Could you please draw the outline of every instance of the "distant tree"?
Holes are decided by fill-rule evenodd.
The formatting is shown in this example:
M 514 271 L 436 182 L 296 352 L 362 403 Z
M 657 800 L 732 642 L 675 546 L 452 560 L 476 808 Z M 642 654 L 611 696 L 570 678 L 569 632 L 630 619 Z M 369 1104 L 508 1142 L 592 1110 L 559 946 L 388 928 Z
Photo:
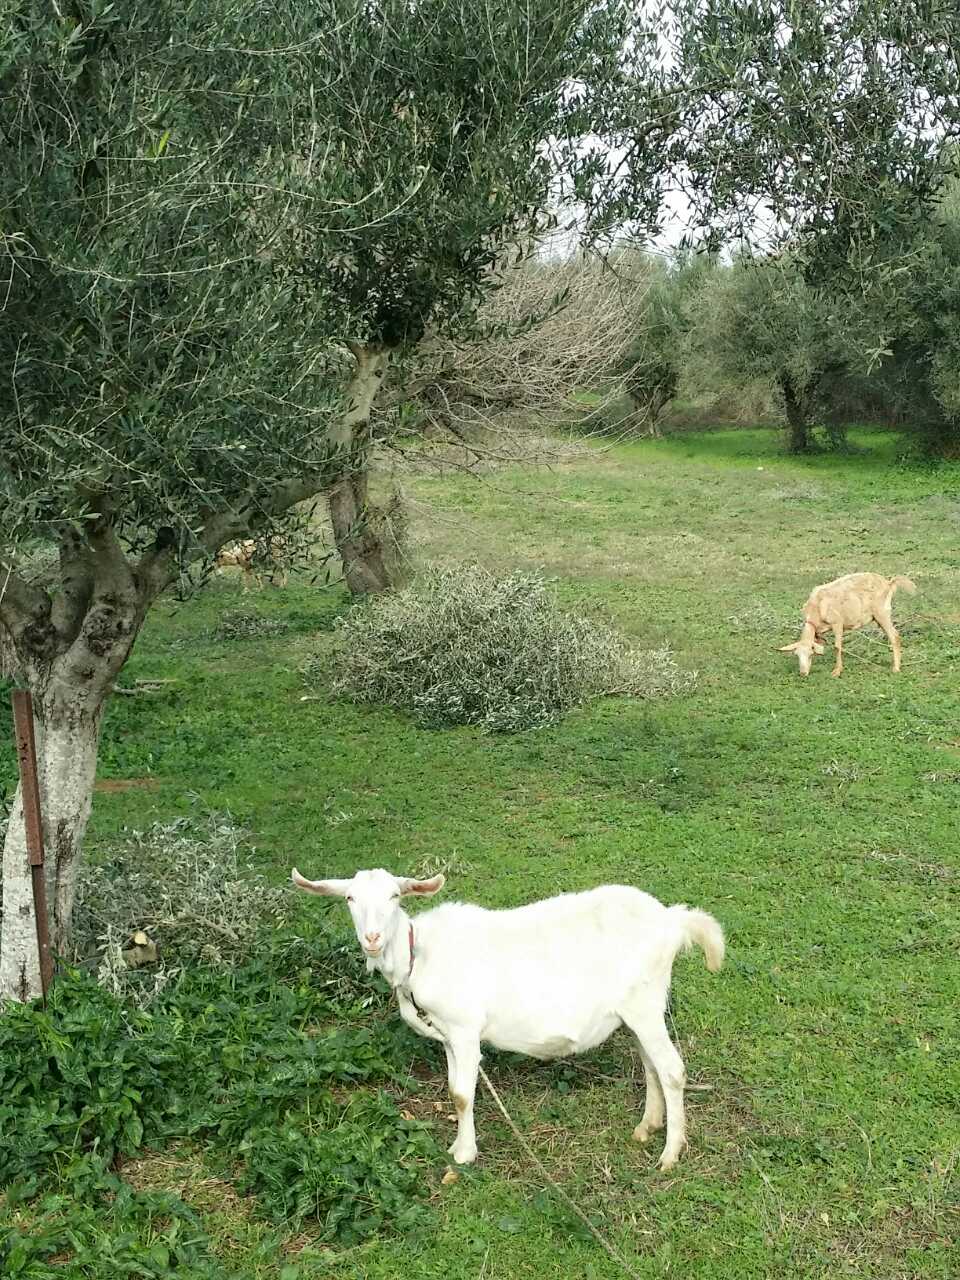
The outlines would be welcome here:
M 764 4 L 744 4 L 736 0 L 676 0 L 674 28 L 677 81 L 684 86 L 684 124 L 676 139 L 689 193 L 704 224 L 755 238 L 759 229 L 789 241 L 808 281 L 859 289 L 888 275 L 891 259 L 877 248 L 911 241 L 927 217 L 955 160 L 942 143 L 960 132 L 960 7 L 927 3 L 890 4 L 889 0 L 772 0 Z
M 786 245 L 806 284 L 844 305 L 853 330 L 844 335 L 848 371 L 896 400 L 901 412 L 922 421 L 926 440 L 952 435 L 951 371 L 956 366 L 951 219 L 936 212 L 959 161 L 955 143 L 960 134 L 960 6 L 928 3 L 891 4 L 888 0 L 828 0 L 815 4 L 786 0 L 747 5 L 735 0 L 678 0 L 674 27 L 676 75 L 685 88 L 683 124 L 676 145 L 697 218 L 718 237 L 744 234 L 755 243 Z
M 688 328 L 687 357 L 697 369 L 701 382 L 734 390 L 763 383 L 773 392 L 782 409 L 787 427 L 787 442 L 790 452 L 804 453 L 812 444 L 812 426 L 828 416 L 834 396 L 846 376 L 853 320 L 843 299 L 832 298 L 807 284 L 796 264 L 786 255 L 765 258 L 740 255 L 731 266 L 715 272 L 697 299 Z
M 876 361 L 871 382 L 898 419 L 910 439 L 924 452 L 942 456 L 960 457 L 960 182 L 949 180 L 933 213 L 901 257 L 902 268 L 870 302 L 875 315 L 874 329 L 882 334 L 883 349 Z
M 647 285 L 638 295 L 632 318 L 633 339 L 620 365 L 642 432 L 658 436 L 660 416 L 679 391 L 684 367 L 688 333 L 698 296 L 702 292 L 716 267 L 715 259 L 707 254 L 683 253 L 672 262 L 639 254 L 629 254 L 616 263 L 622 278 L 642 277 Z

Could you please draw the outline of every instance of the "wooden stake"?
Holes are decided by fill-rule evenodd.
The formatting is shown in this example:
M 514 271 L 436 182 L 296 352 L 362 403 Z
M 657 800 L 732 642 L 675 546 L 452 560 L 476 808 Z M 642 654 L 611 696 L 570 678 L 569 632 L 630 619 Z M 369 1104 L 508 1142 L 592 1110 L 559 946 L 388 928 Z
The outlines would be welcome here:
M 32 696 L 28 690 L 16 689 L 11 693 L 26 839 L 32 882 L 42 995 L 45 1004 L 53 974 L 53 963 L 50 949 L 49 928 L 44 871 L 44 846 L 40 791 L 37 767 Z

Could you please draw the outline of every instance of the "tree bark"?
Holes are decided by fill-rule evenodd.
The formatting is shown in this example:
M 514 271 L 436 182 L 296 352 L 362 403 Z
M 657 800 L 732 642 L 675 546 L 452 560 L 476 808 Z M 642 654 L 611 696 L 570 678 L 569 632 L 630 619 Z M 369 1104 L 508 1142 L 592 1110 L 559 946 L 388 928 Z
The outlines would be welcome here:
M 13 643 L 5 627 L 0 622 L 0 679 L 13 680 L 17 679 L 19 671 L 19 664 Z
M 45 592 L 28 590 L 16 582 L 16 594 L 4 601 L 3 624 L 16 640 L 21 678 L 33 695 L 41 805 L 44 823 L 45 874 L 53 950 L 62 952 L 69 934 L 82 840 L 90 813 L 103 711 L 112 686 L 128 656 L 161 580 L 152 586 L 133 572 L 110 525 L 92 527 L 83 546 L 73 546 L 71 533 L 61 550 L 62 592 L 55 599 Z M 0 925 L 0 997 L 27 1000 L 41 993 L 32 896 L 21 799 L 18 789 L 3 845 L 3 916 Z
M 354 345 L 351 349 L 357 363 L 348 390 L 348 408 L 331 433 L 331 440 L 339 452 L 340 475 L 328 490 L 328 502 L 335 543 L 342 560 L 345 579 L 352 594 L 358 596 L 386 591 L 393 585 L 368 497 L 369 439 L 370 415 L 387 367 L 389 353 L 381 347 L 362 347 Z
M 797 395 L 791 378 L 784 376 L 779 379 L 783 398 L 788 427 L 788 445 L 790 453 L 802 453 L 807 451 L 809 446 L 809 426 L 803 403 Z
M 91 706 L 86 691 L 57 690 L 34 691 L 37 760 L 44 828 L 45 870 L 48 904 L 51 911 L 51 942 L 54 952 L 62 952 L 68 939 L 82 842 L 90 814 L 104 701 Z M 37 955 L 31 875 L 26 843 L 21 792 L 17 786 L 3 849 L 3 916 L 0 931 L 0 993 L 24 1001 L 40 994 L 39 964 Z
M 351 594 L 359 596 L 387 591 L 393 584 L 385 562 L 382 541 L 375 526 L 367 492 L 368 477 L 365 468 L 356 475 L 344 477 L 329 493 L 328 501 L 335 542 L 343 564 L 344 576 Z

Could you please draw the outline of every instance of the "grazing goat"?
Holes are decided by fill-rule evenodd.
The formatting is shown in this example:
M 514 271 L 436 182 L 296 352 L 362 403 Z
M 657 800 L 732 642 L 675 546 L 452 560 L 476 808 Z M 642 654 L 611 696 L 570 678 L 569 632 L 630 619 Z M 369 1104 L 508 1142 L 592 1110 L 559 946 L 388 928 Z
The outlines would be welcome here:
M 888 637 L 893 655 L 893 672 L 899 672 L 901 663 L 901 642 L 891 619 L 891 599 L 899 587 L 911 593 L 917 590 L 911 579 L 899 576 L 888 579 L 874 573 L 854 573 L 817 587 L 812 591 L 804 607 L 804 622 L 800 638 L 796 642 L 780 647 L 780 651 L 797 653 L 800 675 L 809 675 L 813 657 L 824 653 L 823 638 L 828 630 L 833 630 L 836 658 L 832 676 L 839 677 L 843 669 L 842 654 L 843 632 L 857 629 L 874 620 Z
M 643 1143 L 666 1122 L 667 1136 L 659 1167 L 671 1169 L 685 1145 L 684 1064 L 666 1029 L 664 1018 L 673 961 L 678 952 L 695 944 L 703 950 L 708 970 L 718 971 L 724 958 L 724 935 L 718 922 L 705 912 L 680 905 L 668 907 L 636 888 L 610 885 L 555 897 L 512 910 L 488 910 L 475 905 L 449 903 L 411 919 L 400 906 L 402 896 L 431 896 L 443 888 L 444 875 L 422 880 L 399 878 L 384 870 L 360 870 L 350 879 L 309 881 L 293 868 L 292 882 L 311 893 L 345 897 L 369 971 L 379 970 L 397 993 L 401 1016 L 419 1034 L 444 1043 L 449 1085 L 458 1117 L 457 1137 L 448 1150 L 457 1164 L 473 1163 L 477 1154 L 473 1107 L 482 1043 L 543 1059 L 562 1057 L 598 1046 L 624 1023 L 635 1033 L 646 1073 L 645 1109 L 632 1137 Z
M 245 593 L 255 579 L 258 589 L 262 589 L 262 573 L 253 567 L 258 547 L 258 542 L 252 538 L 222 547 L 215 560 L 215 569 L 219 572 L 226 567 L 240 567 L 242 574 L 242 589 Z M 286 551 L 286 539 L 281 535 L 272 535 L 266 542 L 266 553 L 270 559 L 279 565 L 279 586 L 286 586 L 287 580 L 286 568 L 280 562 Z

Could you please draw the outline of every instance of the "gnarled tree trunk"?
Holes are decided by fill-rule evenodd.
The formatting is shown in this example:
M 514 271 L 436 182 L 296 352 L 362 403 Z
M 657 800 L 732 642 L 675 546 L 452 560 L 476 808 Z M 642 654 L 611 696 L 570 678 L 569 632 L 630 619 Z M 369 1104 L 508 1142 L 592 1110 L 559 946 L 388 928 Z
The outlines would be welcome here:
M 328 501 L 335 542 L 342 560 L 345 579 L 352 594 L 357 596 L 387 591 L 393 585 L 384 558 L 384 551 L 368 499 L 368 477 L 365 460 L 358 463 L 363 469 L 342 478 L 329 492 Z
M 80 529 L 71 524 L 62 530 L 57 591 L 26 580 L 0 547 L 0 628 L 19 679 L 33 694 L 45 844 L 48 905 L 52 913 L 52 944 L 60 952 L 69 936 L 82 842 L 90 813 L 103 714 L 111 690 L 130 653 L 151 603 L 175 580 L 181 568 L 179 542 L 172 528 L 160 527 L 154 543 L 135 562 L 124 553 L 115 530 L 106 517 L 96 517 Z M 16 794 L 3 848 L 3 912 L 0 924 L 0 998 L 27 1000 L 41 994 L 32 894 L 20 793 Z M 315 473 L 279 485 L 263 500 L 209 515 L 191 554 L 213 556 L 225 542 L 250 533 L 264 516 L 277 515 L 320 492 L 325 478 Z
M 809 423 L 803 402 L 796 392 L 792 379 L 784 374 L 779 380 L 783 398 L 788 427 L 788 448 L 791 453 L 802 453 L 807 451 L 809 446 Z
M 368 486 L 370 441 L 369 428 L 371 411 L 386 371 L 389 355 L 385 348 L 374 346 L 363 347 L 354 344 L 350 346 L 357 363 L 348 391 L 348 408 L 330 434 L 338 452 L 340 474 L 328 490 L 328 502 L 335 543 L 342 560 L 345 579 L 352 594 L 359 596 L 386 591 L 393 585 L 378 530 L 369 501 Z
M 17 598 L 5 603 L 6 627 L 14 646 L 22 680 L 32 691 L 45 848 L 45 874 L 53 950 L 61 952 L 68 937 L 79 866 L 79 854 L 90 812 L 103 713 L 113 682 L 128 657 L 150 601 L 164 581 L 136 575 L 119 548 L 114 531 L 108 526 L 92 531 L 87 542 L 68 533 L 61 551 L 61 594 L 55 598 L 21 583 Z M 3 853 L 3 914 L 0 923 L 0 997 L 26 1000 L 41 994 L 31 881 L 21 797 L 17 791 L 5 837 Z

